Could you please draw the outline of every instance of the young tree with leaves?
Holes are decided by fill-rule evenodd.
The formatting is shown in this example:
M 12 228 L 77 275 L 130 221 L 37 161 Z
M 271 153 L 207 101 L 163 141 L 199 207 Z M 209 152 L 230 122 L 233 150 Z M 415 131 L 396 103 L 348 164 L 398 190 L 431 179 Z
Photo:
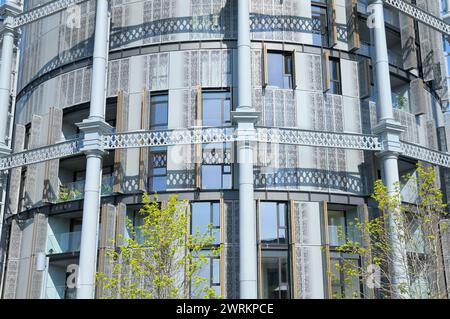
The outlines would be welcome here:
M 364 286 L 369 282 L 375 283 L 380 296 L 388 299 L 392 294 L 392 290 L 395 283 L 392 277 L 391 271 L 394 260 L 394 248 L 389 235 L 393 226 L 398 229 L 398 237 L 394 239 L 405 247 L 404 258 L 395 257 L 395 261 L 409 276 L 402 286 L 398 288 L 406 295 L 412 298 L 448 298 L 444 277 L 444 263 L 442 258 L 441 243 L 440 239 L 443 232 L 449 231 L 447 222 L 442 222 L 446 215 L 446 205 L 443 201 L 443 195 L 436 183 L 436 170 L 431 166 L 425 167 L 422 163 L 418 163 L 415 175 L 409 175 L 404 178 L 413 186 L 409 191 L 416 194 L 416 204 L 406 204 L 402 202 L 400 184 L 396 185 L 395 194 L 389 195 L 386 186 L 378 179 L 374 184 L 374 193 L 372 197 L 378 204 L 378 216 L 368 221 L 354 220 L 348 225 L 359 231 L 361 240 L 351 240 L 346 238 L 343 228 L 338 229 L 338 236 L 343 243 L 336 248 L 337 252 L 348 253 L 361 256 L 365 262 L 362 266 L 344 258 L 333 266 L 345 274 L 346 280 L 345 284 L 350 284 L 354 278 L 358 278 Z M 376 283 L 375 272 L 379 268 L 381 281 Z M 334 296 L 338 297 L 351 298 L 354 296 Z M 331 273 L 332 280 L 336 280 Z
M 210 231 L 206 233 L 200 233 L 198 229 L 191 231 L 190 226 L 190 214 L 188 201 L 178 201 L 176 196 L 171 196 L 166 205 L 161 205 L 156 194 L 152 201 L 148 195 L 143 194 L 143 206 L 139 212 L 143 218 L 143 224 L 134 228 L 132 221 L 127 218 L 127 225 L 130 235 L 127 239 L 122 235 L 122 244 L 113 249 L 107 251 L 106 255 L 109 260 L 111 267 L 110 275 L 103 273 L 97 273 L 98 283 L 102 285 L 107 298 L 136 299 L 164 299 L 189 298 L 194 295 L 206 298 L 218 298 L 217 294 L 199 274 L 208 263 L 208 257 L 204 252 L 205 248 L 217 256 L 220 252 L 220 247 L 213 246 L 213 240 L 214 234 Z M 211 231 L 211 226 L 207 227 Z

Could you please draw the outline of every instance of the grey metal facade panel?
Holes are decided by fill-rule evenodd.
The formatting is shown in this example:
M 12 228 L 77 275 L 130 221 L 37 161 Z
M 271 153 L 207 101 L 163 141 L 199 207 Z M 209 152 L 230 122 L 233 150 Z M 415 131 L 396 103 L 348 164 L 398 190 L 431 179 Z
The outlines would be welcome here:
M 6 269 L 6 272 L 4 280 L 4 284 L 3 299 L 12 299 L 16 298 L 17 284 L 18 280 L 20 259 L 20 254 L 22 243 L 22 231 L 18 221 L 14 219 L 11 224 L 11 229 L 9 239 L 9 250 Z
M 22 169 L 21 167 L 13 169 L 10 173 L 9 192 L 9 197 L 7 209 L 7 213 L 12 214 L 18 214 L 18 206 L 20 198 L 20 188 Z M 26 129 L 23 125 L 16 124 L 15 126 L 14 152 L 18 152 L 23 151 L 25 139 Z
M 48 218 L 46 214 L 40 213 L 35 215 L 34 219 L 33 228 L 33 236 L 34 240 L 32 253 L 30 257 L 30 276 L 31 278 L 27 298 L 34 299 L 42 299 L 42 287 L 44 280 L 44 276 L 45 272 L 37 269 L 37 258 L 39 254 L 46 254 L 47 234 L 47 230 Z

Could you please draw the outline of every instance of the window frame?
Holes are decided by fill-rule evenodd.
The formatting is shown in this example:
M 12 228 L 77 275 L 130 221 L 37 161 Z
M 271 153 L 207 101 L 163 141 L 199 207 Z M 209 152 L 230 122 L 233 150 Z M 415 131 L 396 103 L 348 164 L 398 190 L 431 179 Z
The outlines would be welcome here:
M 295 63 L 294 61 L 295 57 L 295 52 L 293 51 L 275 50 L 271 49 L 267 49 L 267 64 L 264 65 L 267 67 L 267 87 L 277 88 L 279 89 L 290 90 L 294 89 L 295 81 L 295 69 L 294 71 Z M 283 86 L 276 85 L 270 82 L 271 77 L 270 74 L 270 69 L 271 62 L 270 55 L 281 55 L 282 64 L 280 68 L 282 71 L 282 78 Z M 288 65 L 286 59 L 289 58 L 289 65 L 290 73 L 286 73 L 287 67 Z M 288 87 L 285 87 L 285 78 L 287 77 L 289 78 L 288 83 L 289 83 Z
M 150 148 L 148 152 L 149 156 L 148 167 L 148 187 L 149 189 L 152 193 L 163 192 L 167 191 L 167 147 L 152 147 L 154 148 Z M 157 167 L 156 168 L 163 168 L 165 169 L 165 173 L 161 173 L 155 174 L 153 170 L 155 169 L 155 167 L 153 167 L 153 159 L 156 154 L 158 154 L 162 156 L 165 156 L 165 166 Z M 154 178 L 157 177 L 164 177 L 165 179 L 165 185 L 164 189 L 160 190 L 156 190 L 154 187 Z
M 149 116 L 148 114 L 149 120 L 149 130 L 154 131 L 163 130 L 167 130 L 168 128 L 169 116 L 169 92 L 167 91 L 154 91 L 156 92 L 151 92 L 149 98 Z M 162 97 L 166 97 L 166 123 L 164 124 L 153 124 L 153 121 L 154 117 L 152 116 L 154 113 L 154 105 L 157 104 L 162 104 L 163 102 L 158 101 L 158 103 L 154 103 L 153 99 L 155 98 L 159 98 Z
M 346 277 L 345 273 L 341 270 L 342 268 L 343 260 L 354 260 L 358 262 L 358 267 L 361 267 L 362 263 L 361 256 L 345 253 L 333 251 L 332 254 L 335 255 L 330 257 L 331 268 L 335 263 L 339 263 L 341 269 L 337 269 L 339 272 L 339 283 L 332 279 L 331 284 L 332 291 L 334 291 L 334 288 L 338 288 L 340 291 L 340 298 L 349 299 L 345 294 L 346 286 L 347 288 L 345 281 Z M 358 299 L 362 299 L 364 296 L 364 286 L 362 282 L 362 278 L 358 277 L 359 294 Z M 333 298 L 334 294 L 331 296 Z
M 220 120 L 221 124 L 220 125 L 221 127 L 228 126 L 232 125 L 231 118 L 231 112 L 233 111 L 232 100 L 232 91 L 228 88 L 211 88 L 205 89 L 201 88 L 201 117 L 199 120 L 201 121 L 203 128 L 205 125 L 205 120 L 204 116 L 206 112 L 205 113 L 205 108 L 206 102 L 205 95 L 212 94 L 219 94 L 223 93 L 227 95 L 225 99 L 220 99 L 221 103 L 221 111 L 220 109 L 221 116 Z M 229 101 L 229 110 L 230 114 L 228 116 L 228 120 L 226 120 L 225 101 Z M 212 125 L 206 125 L 206 127 L 215 127 Z M 216 99 L 210 98 L 209 100 L 218 100 Z
M 209 260 L 209 278 L 204 278 L 209 280 L 208 284 L 211 288 L 215 287 L 219 287 L 219 290 L 221 290 L 222 283 L 221 282 L 221 271 L 222 263 L 220 262 L 221 256 L 222 251 L 216 256 L 212 253 L 212 249 L 220 246 L 221 244 L 220 236 L 222 224 L 221 223 L 222 220 L 221 215 L 223 213 L 221 207 L 221 202 L 213 200 L 211 201 L 190 201 L 190 210 L 191 214 L 190 223 L 190 232 L 192 235 L 194 230 L 195 231 L 193 223 L 194 219 L 193 217 L 194 213 L 194 205 L 201 203 L 205 204 L 205 203 L 209 204 L 209 222 L 206 224 L 211 224 L 212 226 L 210 230 L 209 236 L 213 236 L 215 239 L 219 234 L 219 239 L 217 243 L 214 243 L 206 248 L 201 249 L 200 253 L 208 252 L 211 255 L 206 256 Z M 219 260 L 219 283 L 214 283 L 214 260 Z M 218 225 L 214 225 L 214 206 L 216 203 L 218 210 Z M 192 283 L 189 286 L 189 294 L 192 298 L 193 291 L 192 290 Z M 216 230 L 216 236 L 214 237 L 213 235 Z
M 330 77 L 330 94 L 338 95 L 342 95 L 342 76 L 341 63 L 340 59 L 332 56 L 329 57 Z M 334 79 L 336 65 L 338 70 L 337 75 L 338 79 Z
M 263 282 L 262 266 L 263 258 L 274 258 L 272 257 L 263 257 L 264 252 L 282 252 L 286 254 L 287 270 L 287 278 L 286 282 L 288 286 L 287 299 L 294 297 L 293 272 L 293 267 L 295 267 L 292 262 L 292 255 L 293 253 L 291 249 L 292 243 L 291 215 L 289 213 L 290 206 L 289 202 L 283 201 L 269 201 L 258 201 L 257 208 L 258 238 L 258 258 L 259 266 L 258 270 L 259 274 L 258 278 L 259 292 L 260 298 L 264 298 L 263 293 L 264 289 Z M 272 203 L 276 205 L 276 217 L 277 223 L 276 227 L 277 239 L 277 243 L 264 243 L 261 238 L 262 233 L 261 214 L 262 209 L 261 204 L 265 203 Z M 281 205 L 284 205 L 284 226 L 280 226 L 280 209 Z M 281 283 L 281 263 L 280 261 L 282 257 L 278 257 L 278 278 Z M 285 242 L 280 242 L 279 233 L 282 228 L 285 232 Z

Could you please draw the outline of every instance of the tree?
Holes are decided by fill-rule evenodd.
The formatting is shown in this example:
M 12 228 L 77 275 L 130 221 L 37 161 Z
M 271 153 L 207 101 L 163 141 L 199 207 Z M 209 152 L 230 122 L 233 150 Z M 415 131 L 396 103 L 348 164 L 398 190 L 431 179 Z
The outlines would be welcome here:
M 404 258 L 400 261 L 400 267 L 407 271 L 408 277 L 405 284 L 400 287 L 401 292 L 408 293 L 411 298 L 448 298 L 445 285 L 444 274 L 444 265 L 442 256 L 440 239 L 443 231 L 448 231 L 445 222 L 439 229 L 439 224 L 446 215 L 446 207 L 441 190 L 436 186 L 436 170 L 431 166 L 425 167 L 422 163 L 418 163 L 415 175 L 408 174 L 405 178 L 409 185 L 413 185 L 409 191 L 415 192 L 417 200 L 414 205 L 402 203 L 400 184 L 395 185 L 396 190 L 394 194 L 389 195 L 386 187 L 381 180 L 375 181 L 373 198 L 378 204 L 378 215 L 370 220 L 365 220 L 356 219 L 350 222 L 350 227 L 354 227 L 360 235 L 360 240 L 346 238 L 343 228 L 338 228 L 338 237 L 343 243 L 335 249 L 342 253 L 348 253 L 361 256 L 366 262 L 362 264 L 357 264 L 343 257 L 333 266 L 345 274 L 345 284 L 349 284 L 357 277 L 364 286 L 369 281 L 374 282 L 375 271 L 379 271 L 381 280 L 377 283 L 376 287 L 381 297 L 388 298 L 391 294 L 391 290 L 394 284 L 390 272 L 393 261 L 393 249 L 389 235 L 388 219 L 392 220 L 391 227 L 397 227 L 400 231 L 396 242 L 403 243 L 405 250 Z M 349 298 L 353 296 L 336 296 Z M 337 279 L 331 274 L 332 280 Z M 365 289 L 366 293 L 371 289 Z M 393 213 L 397 210 L 398 214 Z
M 208 256 L 204 249 L 217 256 L 220 252 L 220 247 L 213 246 L 214 235 L 212 231 L 203 234 L 197 229 L 191 233 L 189 205 L 187 201 L 178 201 L 176 196 L 171 196 L 166 205 L 159 205 L 157 194 L 152 201 L 148 195 L 143 194 L 143 205 L 139 212 L 142 217 L 142 225 L 134 227 L 132 221 L 127 218 L 127 226 L 131 235 L 127 238 L 122 235 L 122 244 L 115 248 L 108 250 L 106 254 L 111 266 L 110 275 L 103 273 L 97 273 L 98 283 L 102 284 L 107 298 L 138 299 L 157 299 L 188 298 L 192 296 L 201 296 L 205 298 L 215 298 L 219 297 L 200 274 L 202 269 L 208 264 Z M 209 230 L 213 229 L 209 226 Z

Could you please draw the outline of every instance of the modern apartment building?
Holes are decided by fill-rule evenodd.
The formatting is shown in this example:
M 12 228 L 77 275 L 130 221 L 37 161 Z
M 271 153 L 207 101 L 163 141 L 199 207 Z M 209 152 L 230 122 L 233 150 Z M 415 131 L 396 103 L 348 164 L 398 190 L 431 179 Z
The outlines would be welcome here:
M 447 68 L 443 37 L 450 30 L 423 13 L 440 18 L 444 8 L 439 0 L 392 1 L 340 0 L 28 0 L 6 2 L 3 6 L 3 41 L 0 80 L 0 167 L 2 174 L 0 273 L 2 298 L 102 298 L 102 291 L 92 283 L 96 271 L 109 271 L 104 250 L 111 248 L 111 240 L 127 234 L 126 216 L 137 226 L 143 221 L 139 214 L 142 193 L 157 194 L 163 203 L 173 194 L 189 201 L 193 227 L 212 224 L 218 233 L 216 244 L 224 245 L 220 256 L 210 258 L 205 274 L 211 286 L 225 298 L 331 298 L 335 296 L 367 297 L 369 288 L 358 281 L 349 285 L 332 261 L 340 259 L 338 228 L 351 238 L 354 232 L 349 220 L 369 218 L 376 214 L 376 204 L 370 199 L 374 180 L 382 178 L 389 187 L 400 180 L 403 201 L 415 205 L 418 195 L 402 177 L 414 173 L 419 160 L 436 166 L 444 194 L 450 194 L 450 154 L 446 153 L 450 133 L 445 114 L 448 103 Z M 443 285 L 450 293 L 450 242 L 441 240 L 444 266 Z M 367 262 L 362 256 L 350 255 L 345 257 L 363 265 Z M 400 8 L 412 2 L 415 11 Z M 330 280 L 330 273 L 340 276 L 341 280 Z M 77 275 L 80 288 L 71 285 Z

